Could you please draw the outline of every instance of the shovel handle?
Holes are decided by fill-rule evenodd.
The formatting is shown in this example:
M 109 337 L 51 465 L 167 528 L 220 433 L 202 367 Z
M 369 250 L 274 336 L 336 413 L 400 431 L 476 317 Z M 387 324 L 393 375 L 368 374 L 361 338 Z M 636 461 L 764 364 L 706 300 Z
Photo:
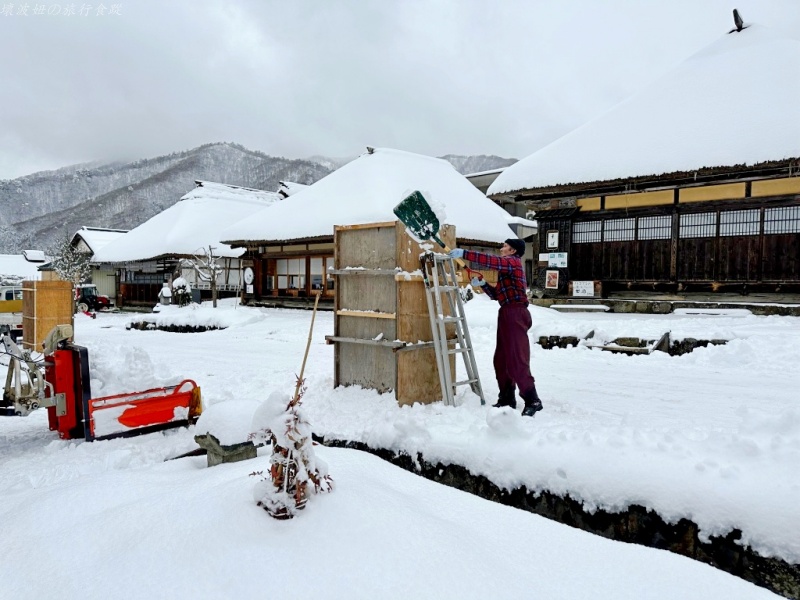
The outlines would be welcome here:
M 470 269 L 467 265 L 465 261 L 459 258 L 454 258 L 454 261 L 461 267 L 466 270 L 470 278 L 474 272 L 479 279 L 483 279 L 483 274 L 477 271 Z M 451 250 L 444 242 L 437 237 L 433 236 L 433 239 L 445 250 L 448 254 Z
M 452 249 L 444 243 L 439 237 L 435 235 L 431 237 L 446 251 L 444 252 L 449 253 Z M 471 271 L 466 264 L 466 262 L 459 258 L 454 258 L 455 262 L 461 267 L 467 270 L 467 271 Z

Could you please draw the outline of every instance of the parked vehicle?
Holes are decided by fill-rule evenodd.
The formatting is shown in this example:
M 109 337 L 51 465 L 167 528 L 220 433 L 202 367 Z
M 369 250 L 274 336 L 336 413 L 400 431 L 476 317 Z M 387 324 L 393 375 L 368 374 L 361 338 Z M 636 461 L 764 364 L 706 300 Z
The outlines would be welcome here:
M 98 294 L 95 284 L 81 284 L 76 286 L 75 291 L 76 309 L 82 312 L 110 310 L 114 305 L 108 296 Z
M 21 286 L 0 286 L 0 333 L 9 333 L 14 341 L 18 340 L 22 335 L 22 296 L 23 294 Z

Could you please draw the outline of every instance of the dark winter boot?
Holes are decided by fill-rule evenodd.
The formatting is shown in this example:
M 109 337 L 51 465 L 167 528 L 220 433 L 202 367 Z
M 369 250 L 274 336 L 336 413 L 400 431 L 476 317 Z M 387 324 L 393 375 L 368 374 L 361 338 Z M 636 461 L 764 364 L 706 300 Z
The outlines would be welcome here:
M 525 406 L 522 412 L 522 416 L 534 417 L 535 413 L 543 409 L 543 405 L 538 395 L 535 387 L 533 387 L 531 391 L 526 394 L 523 398 L 525 401 Z
M 516 408 L 516 402 L 515 391 L 513 388 L 505 391 L 501 390 L 498 397 L 498 402 L 492 406 L 498 408 L 505 407 Z

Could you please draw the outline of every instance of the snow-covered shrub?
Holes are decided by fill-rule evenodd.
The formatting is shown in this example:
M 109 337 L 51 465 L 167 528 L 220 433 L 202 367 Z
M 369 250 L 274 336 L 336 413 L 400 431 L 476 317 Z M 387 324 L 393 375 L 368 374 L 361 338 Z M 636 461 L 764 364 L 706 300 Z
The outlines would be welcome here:
M 253 432 L 250 437 L 256 444 L 263 443 L 272 446 L 269 474 L 260 471 L 250 474 L 261 478 L 254 490 L 254 497 L 257 503 L 276 519 L 292 519 L 306 504 L 310 494 L 332 491 L 333 480 L 328 474 L 327 465 L 314 454 L 311 428 L 300 407 L 300 400 L 305 390 L 303 386 L 292 399 L 282 392 L 272 392 L 266 401 L 257 409 L 253 418 Z
M 192 298 L 191 291 L 191 287 L 188 281 L 182 277 L 178 277 L 173 282 L 173 302 L 179 306 L 183 307 L 191 303 Z

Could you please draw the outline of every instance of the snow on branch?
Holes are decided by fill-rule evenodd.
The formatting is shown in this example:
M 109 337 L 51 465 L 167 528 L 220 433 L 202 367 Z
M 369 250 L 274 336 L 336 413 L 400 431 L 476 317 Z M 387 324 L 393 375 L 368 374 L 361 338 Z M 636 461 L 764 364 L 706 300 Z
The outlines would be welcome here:
M 274 391 L 255 413 L 253 420 L 254 433 L 250 437 L 257 444 L 261 443 L 272 446 L 269 472 L 265 475 L 261 470 L 250 475 L 263 477 L 254 488 L 254 497 L 257 503 L 276 519 L 291 519 L 304 508 L 311 494 L 330 492 L 333 487 L 333 481 L 329 474 L 326 463 L 314 455 L 311 426 L 300 409 L 300 400 L 306 389 L 298 376 L 299 392 L 291 399 L 285 394 Z
M 87 282 L 91 278 L 92 267 L 89 261 L 89 255 L 79 251 L 71 242 L 71 236 L 67 235 L 63 235 L 62 237 L 53 242 L 46 252 L 46 254 L 52 257 L 51 266 L 59 277 L 64 280 L 69 281 L 76 285 Z

